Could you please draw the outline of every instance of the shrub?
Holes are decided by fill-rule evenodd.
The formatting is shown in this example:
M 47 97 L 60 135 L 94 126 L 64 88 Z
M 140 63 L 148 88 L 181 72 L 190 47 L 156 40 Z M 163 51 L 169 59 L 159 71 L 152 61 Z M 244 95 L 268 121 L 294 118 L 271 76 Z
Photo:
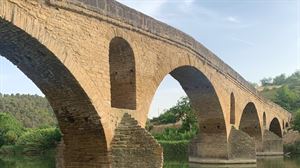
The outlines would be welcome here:
M 28 131 L 25 133 L 18 139 L 17 144 L 18 146 L 22 146 L 24 149 L 24 151 L 25 153 L 30 152 L 42 152 L 48 149 L 52 148 L 56 146 L 57 142 L 59 142 L 61 138 L 61 134 L 58 128 L 46 128 L 44 129 L 37 129 Z
M 155 138 L 156 139 L 160 141 L 176 141 L 187 140 L 187 141 L 193 138 L 197 134 L 197 130 L 185 131 L 183 133 L 181 129 L 171 128 L 166 128 L 163 133 L 153 135 Z
M 2 145 L 6 145 L 15 144 L 18 138 L 24 131 L 24 129 L 21 123 L 16 120 L 15 117 L 8 113 L 0 113 L 0 148 Z
M 169 161 L 175 160 L 178 161 L 187 161 L 188 159 L 188 153 L 187 155 L 189 141 L 159 141 L 159 142 L 163 148 L 164 156 L 164 160 Z
M 284 147 L 284 153 L 299 154 L 300 154 L 300 141 L 298 141 L 292 144 L 285 144 Z
M 13 144 L 17 141 L 18 137 L 18 134 L 17 136 L 16 132 L 9 130 L 11 131 L 6 132 L 5 136 L 4 136 L 6 140 L 7 144 Z

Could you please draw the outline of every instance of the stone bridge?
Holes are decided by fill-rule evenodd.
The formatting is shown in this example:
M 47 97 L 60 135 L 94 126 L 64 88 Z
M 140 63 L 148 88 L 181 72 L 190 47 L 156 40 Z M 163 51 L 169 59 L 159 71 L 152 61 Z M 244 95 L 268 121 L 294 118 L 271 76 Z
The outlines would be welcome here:
M 124 167 L 143 167 L 147 168 L 162 167 L 163 159 L 162 148 L 144 128 L 147 118 L 150 104 L 159 85 L 165 76 L 169 74 L 178 81 L 190 99 L 193 108 L 197 114 L 201 132 L 190 142 L 189 151 L 190 162 L 209 163 L 243 163 L 255 162 L 256 155 L 272 155 L 282 154 L 282 145 L 281 138 L 289 124 L 291 117 L 290 113 L 264 98 L 236 72 L 201 44 L 186 34 L 154 19 L 112 0 L 0 0 L 0 54 L 12 62 L 38 86 L 45 95 L 53 108 L 63 135 L 63 143 L 58 153 L 60 159 L 57 163 L 58 167 L 73 168 Z

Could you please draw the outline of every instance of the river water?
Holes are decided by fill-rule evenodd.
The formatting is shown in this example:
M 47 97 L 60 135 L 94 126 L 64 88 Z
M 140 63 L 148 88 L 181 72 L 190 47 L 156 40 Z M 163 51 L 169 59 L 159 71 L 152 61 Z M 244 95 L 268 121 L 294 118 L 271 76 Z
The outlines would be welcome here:
M 255 165 L 238 165 L 224 166 L 226 165 L 221 166 L 213 165 L 190 165 L 187 163 L 178 163 L 175 161 L 169 161 L 165 162 L 165 164 L 164 168 L 216 168 L 220 167 L 225 168 L 300 168 L 300 156 L 295 156 L 289 158 L 277 157 L 259 158 L 257 164 Z M 46 155 L 42 156 L 28 157 L 22 156 L 18 156 L 10 157 L 0 156 L 0 168 L 55 168 L 55 159 L 53 155 Z

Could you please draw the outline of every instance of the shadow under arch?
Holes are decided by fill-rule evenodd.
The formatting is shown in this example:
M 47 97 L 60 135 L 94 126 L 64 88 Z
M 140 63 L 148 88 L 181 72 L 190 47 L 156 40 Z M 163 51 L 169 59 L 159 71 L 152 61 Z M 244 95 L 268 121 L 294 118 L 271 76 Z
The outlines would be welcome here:
M 36 39 L 11 23 L 0 18 L 0 55 L 3 56 L 19 68 L 26 76 L 32 80 L 35 84 L 44 94 L 51 105 L 57 118 L 59 126 L 63 134 L 64 145 L 58 155 L 59 159 L 58 165 L 66 167 L 88 167 L 108 165 L 109 163 L 107 144 L 104 131 L 98 114 L 88 96 L 73 75 L 55 55 Z
M 274 117 L 270 123 L 269 130 L 270 131 L 277 135 L 277 136 L 282 138 L 282 132 L 280 124 L 278 119 L 275 117 L 275 119 Z
M 266 128 L 266 123 L 267 125 L 266 120 L 266 114 L 267 113 L 263 112 L 263 127 Z
M 290 123 L 286 122 L 285 127 L 287 130 L 289 128 L 289 124 Z
M 189 147 L 189 154 L 190 160 L 194 158 L 203 158 L 226 159 L 228 158 L 227 145 L 227 135 L 225 121 L 223 111 L 214 87 L 207 77 L 199 70 L 193 66 L 185 65 L 176 68 L 169 73 L 175 80 L 177 80 L 189 98 L 191 105 L 197 116 L 199 125 L 200 131 L 193 140 L 191 140 Z
M 233 91 L 230 95 L 230 124 L 233 124 L 234 126 L 235 122 L 235 97 Z
M 242 115 L 240 121 L 239 130 L 240 130 L 246 133 L 250 136 L 255 139 L 256 147 L 256 151 L 260 151 L 262 148 L 262 131 L 259 119 L 257 110 L 255 105 L 253 102 L 249 102 L 245 107 L 243 110 Z

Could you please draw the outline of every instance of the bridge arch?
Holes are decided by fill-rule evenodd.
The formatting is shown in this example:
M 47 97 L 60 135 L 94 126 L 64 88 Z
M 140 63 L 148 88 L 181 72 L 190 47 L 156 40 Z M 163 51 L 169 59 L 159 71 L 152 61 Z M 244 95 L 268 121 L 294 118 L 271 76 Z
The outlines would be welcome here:
M 278 118 L 275 117 L 275 119 L 274 117 L 270 123 L 269 130 L 275 134 L 280 137 L 282 137 L 282 131 Z
M 260 150 L 262 146 L 261 145 L 262 138 L 262 134 L 259 117 L 258 116 L 258 112 L 256 107 L 254 103 L 253 102 L 249 102 L 245 107 L 243 110 L 242 115 L 240 121 L 239 129 L 246 133 L 255 139 L 256 145 L 256 150 Z
M 109 69 L 110 73 L 111 95 L 111 107 L 125 109 L 136 110 L 136 75 L 135 62 L 134 53 L 132 48 L 128 42 L 123 38 L 119 37 L 115 37 L 110 41 L 109 48 Z
M 217 94 L 214 87 L 208 78 L 200 70 L 193 66 L 188 65 L 184 65 L 176 68 L 172 70 L 169 74 L 176 80 L 177 80 L 184 91 L 189 98 L 192 107 L 197 117 L 199 125 L 200 132 L 191 142 L 192 146 L 189 151 L 190 156 L 205 158 L 224 158 L 228 157 L 227 150 L 227 135 L 225 121 L 223 111 Z M 209 152 L 218 146 L 218 150 L 214 150 L 217 152 Z M 157 85 L 156 89 L 159 87 Z
M 38 40 L 20 28 L 9 22 L 1 18 L 0 19 L 0 55 L 6 58 L 20 69 L 28 78 L 32 80 L 39 89 L 43 92 L 50 104 L 57 118 L 59 126 L 63 135 L 63 151 L 61 151 L 59 157 L 63 158 L 62 164 L 67 168 L 70 167 L 88 167 L 95 166 L 95 163 L 102 165 L 108 165 L 109 163 L 108 152 L 106 138 L 102 124 L 99 116 L 89 97 L 74 76 L 55 54 Z M 51 44 L 55 43 L 53 40 Z

